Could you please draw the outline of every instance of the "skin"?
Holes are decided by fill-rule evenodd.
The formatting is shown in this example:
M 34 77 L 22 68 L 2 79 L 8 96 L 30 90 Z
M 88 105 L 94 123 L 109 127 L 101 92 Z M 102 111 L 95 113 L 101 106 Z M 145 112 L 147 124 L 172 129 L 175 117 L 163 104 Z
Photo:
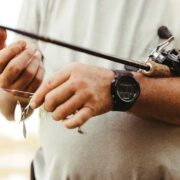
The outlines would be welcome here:
M 7 36 L 5 30 L 0 30 L 0 48 L 1 46 L 0 55 L 0 88 L 1 86 L 0 93 L 0 108 L 5 117 L 10 120 L 14 118 L 13 115 L 17 100 L 19 100 L 22 106 L 25 107 L 29 101 L 27 94 L 19 93 L 14 93 L 5 91 L 4 89 L 13 89 L 22 91 L 31 92 L 31 93 L 35 92 L 42 82 L 44 71 L 40 53 L 35 45 L 30 45 L 23 41 L 19 41 L 12 44 L 6 47 L 5 42 Z
M 180 125 L 180 110 L 179 112 L 180 104 L 180 90 L 179 92 L 180 84 L 180 77 L 158 78 L 150 78 L 145 76 L 140 73 L 134 73 L 136 80 L 140 82 L 141 90 L 141 94 L 139 98 L 133 107 L 130 111 L 131 112 L 139 116 L 146 118 L 154 118 L 154 119 L 177 125 Z
M 6 42 L 7 35 L 6 31 L 0 30 L 0 49 L 2 49 L 6 46 L 5 42 Z
M 91 118 L 91 117 L 105 113 L 111 110 L 112 106 L 111 88 L 111 83 L 114 78 L 114 73 L 110 69 L 100 68 L 93 66 L 76 63 L 72 63 L 64 69 L 58 72 L 52 76 L 49 80 L 42 83 L 42 84 L 33 97 L 31 104 L 32 108 L 36 108 L 44 102 L 45 111 L 52 112 L 53 119 L 58 120 L 65 120 L 64 123 L 67 128 L 75 128 L 81 125 Z M 72 114 L 75 116 L 67 120 L 67 117 Z
M 33 97 L 31 103 L 32 108 L 38 108 L 43 102 L 45 110 L 52 113 L 52 117 L 57 121 L 62 120 L 64 124 L 67 128 L 75 128 L 84 124 L 88 120 L 92 117 L 102 114 L 111 110 L 112 108 L 111 87 L 111 83 L 114 78 L 114 74 L 111 70 L 88 65 L 81 64 L 77 63 L 73 63 L 62 70 L 53 75 L 48 81 L 44 81 Z M 179 82 L 180 78 L 175 77 L 169 78 L 150 78 L 145 76 L 140 73 L 134 73 L 134 77 L 140 84 L 141 90 L 141 94 L 139 98 L 133 107 L 129 112 L 145 118 L 154 118 L 154 119 L 178 125 L 180 125 L 180 110 L 179 112 L 180 104 L 180 84 Z M 73 117 L 67 118 L 70 114 L 75 114 Z

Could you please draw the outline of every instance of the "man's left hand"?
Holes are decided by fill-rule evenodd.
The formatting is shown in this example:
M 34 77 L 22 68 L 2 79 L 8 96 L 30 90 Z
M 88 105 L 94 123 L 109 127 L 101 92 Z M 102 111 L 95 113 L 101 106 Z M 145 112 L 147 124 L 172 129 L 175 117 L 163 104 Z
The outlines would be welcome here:
M 65 68 L 59 71 L 46 81 L 43 82 L 35 94 L 32 98 L 31 103 L 31 107 L 35 108 L 39 107 L 43 102 L 44 104 L 45 111 L 52 112 L 52 116 L 54 120 L 63 120 L 63 122 L 67 128 L 75 128 L 80 126 L 93 116 L 99 115 L 107 112 L 112 109 L 111 84 L 111 83 L 114 78 L 114 72 L 111 70 L 94 66 L 77 63 L 72 63 Z

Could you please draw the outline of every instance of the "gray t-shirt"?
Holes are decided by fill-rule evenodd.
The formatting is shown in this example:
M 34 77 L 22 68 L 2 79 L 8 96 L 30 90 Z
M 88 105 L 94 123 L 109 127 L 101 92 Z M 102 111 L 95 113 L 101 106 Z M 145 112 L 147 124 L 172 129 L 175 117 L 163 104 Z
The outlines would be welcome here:
M 34 160 L 35 168 L 35 173 L 37 180 L 120 180 L 150 180 L 171 179 L 176 180 L 180 179 L 180 127 L 164 123 L 154 119 L 143 119 L 128 113 L 120 112 L 110 112 L 100 116 L 92 118 L 83 126 L 84 134 L 77 133 L 77 129 L 71 130 L 64 128 L 61 122 L 54 122 L 50 114 L 41 109 L 40 114 L 41 121 L 40 126 L 40 133 L 42 146 L 36 155 Z M 160 26 L 164 25 L 168 26 L 175 36 L 177 40 L 171 45 L 175 47 L 180 47 L 180 26 L 178 6 L 178 0 L 171 1 L 167 0 L 94 0 L 87 1 L 83 0 L 28 0 L 24 2 L 19 22 L 19 27 L 28 31 L 50 36 L 50 37 L 111 54 L 122 57 L 134 59 L 141 62 L 145 61 L 149 52 L 161 41 L 157 35 L 157 30 Z M 38 44 L 42 51 L 45 57 L 44 63 L 46 70 L 46 78 L 50 75 L 61 68 L 74 61 L 110 68 L 123 68 L 123 66 L 90 56 L 72 51 L 52 45 L 39 42 Z

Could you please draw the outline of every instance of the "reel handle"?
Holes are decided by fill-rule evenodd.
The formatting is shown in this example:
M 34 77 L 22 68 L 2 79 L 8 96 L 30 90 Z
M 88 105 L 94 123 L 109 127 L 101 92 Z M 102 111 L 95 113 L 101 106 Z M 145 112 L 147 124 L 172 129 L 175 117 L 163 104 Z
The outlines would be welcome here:
M 150 69 L 151 70 L 147 71 L 143 70 L 142 73 L 147 76 L 152 77 L 172 77 L 173 75 L 171 71 L 168 66 L 154 62 L 153 60 L 150 60 L 145 64 L 149 65 Z

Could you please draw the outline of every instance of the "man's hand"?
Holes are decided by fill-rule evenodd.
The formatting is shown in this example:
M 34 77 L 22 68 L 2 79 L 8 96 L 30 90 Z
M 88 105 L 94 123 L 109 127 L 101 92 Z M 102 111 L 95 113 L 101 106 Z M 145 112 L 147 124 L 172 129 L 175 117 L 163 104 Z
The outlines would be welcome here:
M 67 128 L 74 128 L 80 126 L 84 123 L 89 119 L 94 116 L 102 114 L 111 110 L 112 106 L 111 87 L 111 83 L 114 78 L 114 74 L 112 70 L 104 69 L 106 68 L 100 68 L 93 66 L 76 63 L 73 63 L 62 70 L 54 74 L 48 81 L 44 81 L 33 97 L 31 103 L 31 108 L 36 108 L 40 106 L 44 102 L 45 111 L 52 112 L 52 117 L 56 120 L 62 120 Z M 71 114 L 75 114 L 74 115 L 68 118 Z
M 41 55 L 37 48 L 33 45 L 27 45 L 24 41 L 21 41 L 14 43 L 0 50 L 0 87 L 6 89 L 13 89 L 21 91 L 34 92 L 36 91 L 42 81 L 44 72 L 43 65 L 41 59 Z M 22 94 L 16 94 L 14 95 L 18 95 L 22 96 Z

